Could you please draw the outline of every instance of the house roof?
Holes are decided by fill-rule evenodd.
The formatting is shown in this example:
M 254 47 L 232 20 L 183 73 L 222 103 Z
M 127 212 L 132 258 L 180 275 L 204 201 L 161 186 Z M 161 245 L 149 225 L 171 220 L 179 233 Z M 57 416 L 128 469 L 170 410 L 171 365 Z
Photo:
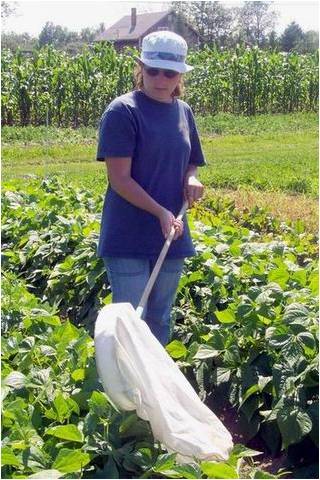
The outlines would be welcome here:
M 136 16 L 136 24 L 135 28 L 131 31 L 131 15 L 124 16 L 117 22 L 108 29 L 97 36 L 95 40 L 104 40 L 115 41 L 119 39 L 124 40 L 137 40 L 142 36 L 151 28 L 170 13 L 166 11 L 164 12 L 148 13 L 140 14 Z

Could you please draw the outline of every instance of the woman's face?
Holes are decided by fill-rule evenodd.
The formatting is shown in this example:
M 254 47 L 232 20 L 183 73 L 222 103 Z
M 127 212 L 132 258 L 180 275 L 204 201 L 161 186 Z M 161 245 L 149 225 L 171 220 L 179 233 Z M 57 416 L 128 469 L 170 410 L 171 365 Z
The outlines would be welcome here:
M 147 66 L 142 64 L 142 70 L 144 90 L 148 94 L 152 97 L 161 101 L 171 102 L 172 98 L 171 96 L 179 82 L 182 74 L 171 70 L 166 70 L 155 68 L 151 68 Z

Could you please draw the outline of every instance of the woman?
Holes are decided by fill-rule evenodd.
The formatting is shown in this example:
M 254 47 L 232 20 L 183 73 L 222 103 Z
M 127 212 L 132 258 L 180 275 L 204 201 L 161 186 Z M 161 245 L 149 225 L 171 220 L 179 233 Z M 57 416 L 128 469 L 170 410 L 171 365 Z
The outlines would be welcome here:
M 121 96 L 112 101 L 101 118 L 97 160 L 106 161 L 109 183 L 104 204 L 98 254 L 104 260 L 113 296 L 113 302 L 129 302 L 136 308 L 165 240 L 174 225 L 175 236 L 151 293 L 143 316 L 153 333 L 164 346 L 168 342 L 170 331 L 170 313 L 183 267 L 184 258 L 195 255 L 186 218 L 182 222 L 175 219 L 186 198 L 190 207 L 203 195 L 203 187 L 196 177 L 197 167 L 205 164 L 192 112 L 186 103 L 176 98 L 182 92 L 182 74 L 193 68 L 186 64 L 187 44 L 183 38 L 170 31 L 157 31 L 143 38 L 141 58 L 137 59 L 138 67 L 136 74 L 137 89 Z

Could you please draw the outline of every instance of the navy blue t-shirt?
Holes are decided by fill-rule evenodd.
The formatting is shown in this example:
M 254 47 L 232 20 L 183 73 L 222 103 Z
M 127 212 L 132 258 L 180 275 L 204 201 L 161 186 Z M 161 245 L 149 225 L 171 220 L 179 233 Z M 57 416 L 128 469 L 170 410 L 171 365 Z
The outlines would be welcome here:
M 109 104 L 101 118 L 97 156 L 97 160 L 103 161 L 107 157 L 132 157 L 131 176 L 154 200 L 177 216 L 183 204 L 183 183 L 188 164 L 203 166 L 205 162 L 192 112 L 187 103 L 176 99 L 171 103 L 160 102 L 151 98 L 141 91 L 137 90 L 118 97 Z M 109 183 L 104 203 L 98 252 L 99 256 L 143 258 L 154 258 L 158 256 L 165 241 L 158 218 L 130 203 L 114 191 Z M 195 250 L 192 243 L 186 217 L 184 216 L 184 234 L 172 243 L 166 258 L 181 258 L 195 255 Z

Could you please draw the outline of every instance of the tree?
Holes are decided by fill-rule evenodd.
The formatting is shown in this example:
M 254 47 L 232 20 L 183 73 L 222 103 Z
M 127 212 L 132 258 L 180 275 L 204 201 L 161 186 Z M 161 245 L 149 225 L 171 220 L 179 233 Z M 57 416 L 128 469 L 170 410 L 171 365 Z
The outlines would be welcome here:
M 59 47 L 63 46 L 69 43 L 79 41 L 79 34 L 76 32 L 70 31 L 65 27 L 59 25 L 55 25 L 51 22 L 46 22 L 45 26 L 44 26 L 39 35 L 39 46 L 48 45 L 53 45 Z
M 221 45 L 225 45 L 227 41 L 231 36 L 233 24 L 233 15 L 232 10 L 225 7 L 217 1 L 212 2 L 208 1 L 203 1 L 199 2 L 173 2 L 171 8 L 178 16 L 195 28 L 202 38 L 204 43 L 210 44 L 215 43 Z
M 268 43 L 269 47 L 273 50 L 278 50 L 280 46 L 280 40 L 275 30 L 272 30 L 269 35 L 268 38 Z
M 295 44 L 294 49 L 296 51 L 303 54 L 308 53 L 312 53 L 316 51 L 319 47 L 319 32 L 314 30 L 311 30 L 304 33 L 303 34 L 303 38 Z
M 96 35 L 96 34 L 95 30 L 88 27 L 84 28 L 83 28 L 80 33 L 80 40 L 84 42 L 89 43 L 93 41 Z
M 294 49 L 298 43 L 302 41 L 303 39 L 303 32 L 301 28 L 297 23 L 293 21 L 287 26 L 282 35 L 281 40 L 281 46 L 284 51 L 288 52 Z
M 23 50 L 31 50 L 36 47 L 38 42 L 36 38 L 30 36 L 27 32 L 19 34 L 12 32 L 1 32 L 1 49 L 9 49 L 13 51 L 17 50 L 19 48 Z
M 267 45 L 267 36 L 274 29 L 278 16 L 278 14 L 274 11 L 268 11 L 273 2 L 253 1 L 245 1 L 243 7 L 236 7 L 235 9 L 237 16 L 237 24 L 239 39 L 244 41 L 250 44 L 262 47 Z
M 105 23 L 103 22 L 101 22 L 98 27 L 97 27 L 95 31 L 96 33 L 96 34 L 104 32 L 106 30 Z
M 15 15 L 16 13 L 16 7 L 17 3 L 16 2 L 12 2 L 2 1 L 1 4 L 1 18 L 4 19 L 12 15 Z
M 50 44 L 54 44 L 56 40 L 55 35 L 55 27 L 53 23 L 51 22 L 46 22 L 45 26 L 42 29 L 39 35 L 39 45 L 42 46 Z

